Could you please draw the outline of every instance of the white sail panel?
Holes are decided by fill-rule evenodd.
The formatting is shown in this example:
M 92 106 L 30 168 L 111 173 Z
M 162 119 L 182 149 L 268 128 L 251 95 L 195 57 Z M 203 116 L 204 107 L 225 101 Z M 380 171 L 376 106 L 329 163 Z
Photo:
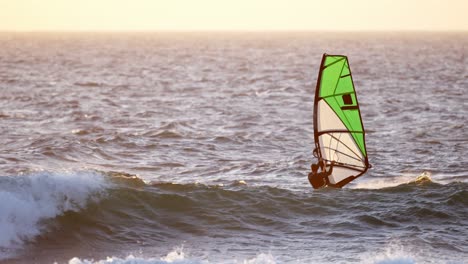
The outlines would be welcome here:
M 320 134 L 329 131 L 331 132 L 325 134 L 321 134 L 318 138 L 320 142 L 320 151 L 323 157 L 327 160 L 339 162 L 360 167 L 365 167 L 365 160 L 354 139 L 348 131 L 348 130 L 340 119 L 324 100 L 318 101 L 317 119 L 318 126 L 317 130 Z M 341 132 L 335 132 L 337 131 L 343 131 Z
M 355 176 L 359 174 L 365 170 L 359 171 L 358 171 L 348 168 L 336 166 L 333 168 L 333 172 L 332 175 L 329 176 L 329 179 L 330 183 L 335 184 L 336 184 L 345 179 L 351 176 Z
M 347 129 L 343 123 L 340 119 L 336 114 L 324 100 L 320 100 L 319 102 L 318 100 L 317 117 L 317 125 L 318 123 L 317 132 L 321 132 L 329 130 L 343 130 L 347 131 Z
M 324 159 L 341 163 L 347 164 L 352 166 L 361 167 L 366 167 L 364 159 L 353 139 L 349 134 L 343 133 L 335 133 L 331 134 L 323 134 L 319 137 L 320 151 Z

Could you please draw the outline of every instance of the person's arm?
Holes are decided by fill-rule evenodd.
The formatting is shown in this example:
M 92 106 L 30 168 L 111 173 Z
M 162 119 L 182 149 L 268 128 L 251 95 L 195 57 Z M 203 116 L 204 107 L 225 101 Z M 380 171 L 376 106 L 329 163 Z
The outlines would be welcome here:
M 322 159 L 319 161 L 319 165 L 322 173 L 326 172 L 326 161 Z

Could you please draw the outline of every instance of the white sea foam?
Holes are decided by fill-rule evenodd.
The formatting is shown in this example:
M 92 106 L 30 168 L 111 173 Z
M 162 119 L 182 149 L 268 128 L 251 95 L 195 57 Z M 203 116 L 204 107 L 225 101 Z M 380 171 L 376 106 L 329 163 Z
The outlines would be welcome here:
M 389 258 L 376 261 L 375 264 L 413 264 L 417 263 L 411 258 L 405 257 L 396 257 L 392 258 Z
M 251 259 L 245 260 L 241 263 L 246 264 L 273 264 L 277 263 L 276 259 L 274 257 L 271 253 L 265 254 L 267 253 L 261 253 L 255 257 Z
M 97 260 L 99 261 L 85 259 L 81 260 L 80 258 L 76 257 L 69 260 L 68 264 L 164 264 L 168 263 L 175 264 L 183 264 L 208 263 L 197 260 L 187 258 L 183 251 L 183 247 L 176 247 L 173 251 L 169 252 L 166 256 L 160 258 L 156 258 L 136 257 L 134 255 L 130 255 L 124 258 L 114 257 L 108 257 L 104 260 Z
M 82 260 L 77 257 L 74 258 L 69 261 L 68 264 L 170 264 L 210 264 L 214 263 L 233 264 L 273 264 L 277 263 L 273 256 L 270 254 L 261 253 L 254 257 L 250 259 L 238 260 L 222 260 L 213 262 L 206 260 L 200 260 L 187 256 L 183 251 L 183 247 L 178 247 L 169 253 L 165 256 L 160 258 L 155 258 L 137 257 L 130 255 L 125 258 L 112 257 L 108 257 L 104 260 L 98 260 L 98 261 L 86 259 Z
M 414 182 L 421 182 L 425 180 L 432 181 L 431 173 L 426 171 L 418 175 L 411 174 L 396 176 L 398 177 L 384 178 L 370 178 L 366 180 L 361 181 L 357 181 L 355 185 L 351 188 L 358 189 L 379 189 L 393 187 L 403 184 Z
M 112 257 L 108 257 L 104 260 L 100 260 L 96 261 L 92 260 L 82 260 L 76 257 L 72 259 L 67 263 L 72 264 L 164 264 L 168 263 L 177 264 L 186 264 L 203 263 L 193 260 L 182 259 L 178 260 L 168 260 L 153 258 L 145 258 L 137 257 L 130 255 L 125 258 Z
M 86 172 L 69 172 L 61 173 L 40 172 L 27 175 L 9 176 L 0 177 L 0 259 L 5 258 L 5 253 L 21 246 L 24 242 L 32 239 L 45 230 L 44 220 L 53 218 L 67 211 L 76 211 L 85 207 L 89 199 L 96 198 L 93 194 L 98 194 L 105 190 L 106 182 L 104 176 L 98 173 Z
M 381 251 L 375 252 L 367 252 L 363 253 L 360 257 L 361 259 L 360 263 L 371 264 L 405 264 L 428 263 L 460 264 L 463 263 L 461 259 L 455 255 L 453 259 L 440 259 L 441 256 L 435 252 L 430 248 L 421 248 L 416 246 L 412 246 L 407 244 L 403 244 L 400 240 L 396 239 L 392 239 Z

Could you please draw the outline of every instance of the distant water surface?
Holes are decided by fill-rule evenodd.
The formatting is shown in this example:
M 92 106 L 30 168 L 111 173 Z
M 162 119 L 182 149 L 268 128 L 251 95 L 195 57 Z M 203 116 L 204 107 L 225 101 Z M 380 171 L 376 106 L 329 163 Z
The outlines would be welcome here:
M 0 262 L 11 263 L 312 263 L 468 263 L 468 92 L 468 33 L 60 33 L 0 33 L 0 203 Z M 321 55 L 325 53 L 348 55 L 360 104 L 366 135 L 371 171 L 342 190 L 312 190 L 306 178 L 313 156 L 313 98 Z M 415 181 L 423 172 L 424 180 Z

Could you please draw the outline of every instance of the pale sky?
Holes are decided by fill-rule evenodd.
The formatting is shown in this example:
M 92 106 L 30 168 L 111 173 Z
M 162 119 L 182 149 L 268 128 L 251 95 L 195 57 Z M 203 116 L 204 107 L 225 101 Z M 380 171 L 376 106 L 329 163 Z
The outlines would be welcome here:
M 297 0 L 0 0 L 0 31 L 212 31 L 250 31 L 267 30 L 353 31 L 408 30 L 437 31 L 468 31 L 468 0 Z

